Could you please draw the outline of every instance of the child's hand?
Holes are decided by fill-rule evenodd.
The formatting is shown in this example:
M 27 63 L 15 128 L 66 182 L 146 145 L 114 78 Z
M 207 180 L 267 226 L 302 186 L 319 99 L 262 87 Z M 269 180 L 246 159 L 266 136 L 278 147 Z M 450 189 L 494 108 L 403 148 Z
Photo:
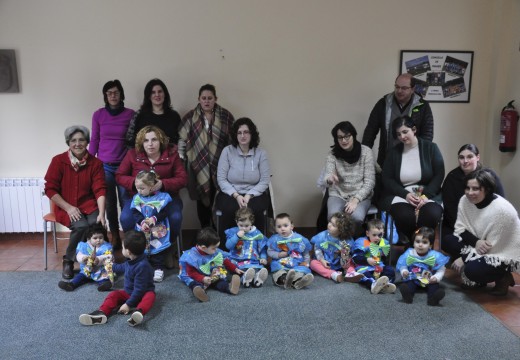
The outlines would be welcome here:
M 145 222 L 147 221 L 143 221 L 141 224 L 141 227 L 142 231 L 147 232 L 151 229 L 150 228 L 148 224 L 148 223 Z
M 87 264 L 89 258 L 90 257 L 87 256 L 83 257 L 82 261 L 80 261 L 84 264 Z
M 267 260 L 265 259 L 260 259 L 260 264 L 265 265 L 267 265 Z
M 244 230 L 239 230 L 237 233 L 237 237 L 240 238 L 242 238 L 243 237 L 245 233 Z
M 150 226 L 151 227 L 155 225 L 155 218 L 151 217 L 152 218 L 146 218 L 145 220 L 146 224 Z
M 98 257 L 96 257 L 94 261 L 94 265 L 99 265 L 100 262 Z
M 434 283 L 438 283 L 438 279 L 434 276 L 433 276 L 429 278 L 429 283 L 432 284 Z
M 402 273 L 402 277 L 405 279 L 406 277 L 407 279 L 409 275 L 409 271 L 408 270 L 404 270 Z
M 244 271 L 238 268 L 236 268 L 235 271 L 236 274 L 240 275 L 244 274 Z
M 207 276 L 203 278 L 203 283 L 206 285 L 210 285 L 212 282 L 211 277 L 207 277 Z
M 128 314 L 129 310 L 130 312 L 130 308 L 126 303 L 124 304 L 119 308 L 118 313 L 121 314 Z
M 323 259 L 319 261 L 321 262 L 321 263 L 325 268 L 330 269 L 330 265 L 329 262 L 328 262 L 324 259 Z
M 372 258 L 368 258 L 367 261 L 368 264 L 372 266 L 374 266 L 378 264 L 378 262 Z
M 279 258 L 283 258 L 288 256 L 288 252 L 282 251 L 283 252 L 279 252 L 278 255 Z

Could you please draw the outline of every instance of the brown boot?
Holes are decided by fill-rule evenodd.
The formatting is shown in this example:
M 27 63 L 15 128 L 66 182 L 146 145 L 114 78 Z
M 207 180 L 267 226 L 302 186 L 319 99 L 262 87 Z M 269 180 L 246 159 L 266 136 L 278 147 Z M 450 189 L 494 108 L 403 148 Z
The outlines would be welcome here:
M 111 243 L 114 251 L 122 248 L 122 242 L 119 231 L 118 230 L 116 231 L 111 231 L 111 239 L 112 237 Z
M 491 290 L 490 294 L 496 296 L 503 296 L 507 295 L 509 286 L 515 286 L 515 282 L 512 273 L 507 272 L 502 278 L 501 278 L 496 281 L 495 282 L 495 287 Z

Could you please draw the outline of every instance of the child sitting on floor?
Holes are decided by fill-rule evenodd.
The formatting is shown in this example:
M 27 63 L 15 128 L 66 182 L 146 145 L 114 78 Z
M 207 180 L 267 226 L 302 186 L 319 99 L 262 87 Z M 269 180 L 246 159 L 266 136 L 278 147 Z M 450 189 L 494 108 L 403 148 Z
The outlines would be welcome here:
M 122 253 L 128 260 L 124 263 L 120 264 L 114 263 L 113 268 L 114 272 L 120 274 L 124 274 L 124 290 L 115 290 L 110 292 L 99 309 L 89 314 L 82 314 L 79 318 L 80 323 L 84 325 L 94 325 L 106 323 L 107 317 L 111 315 L 113 311 L 117 309 L 117 313 L 122 314 L 130 314 L 130 318 L 127 321 L 130 326 L 135 326 L 141 323 L 145 314 L 149 312 L 155 300 L 156 295 L 154 290 L 153 269 L 149 263 L 147 257 L 144 253 L 146 246 L 146 238 L 142 232 L 132 231 L 125 233 L 123 244 Z
M 398 271 L 400 271 L 403 281 L 399 287 L 404 303 L 413 303 L 413 298 L 417 289 L 426 289 L 427 293 L 427 304 L 431 306 L 437 306 L 445 295 L 445 291 L 440 287 L 439 283 L 443 278 L 445 271 L 445 265 L 449 262 L 449 257 L 437 251 L 431 249 L 435 236 L 435 231 L 427 227 L 421 227 L 416 231 L 413 243 L 413 247 L 406 250 L 399 258 L 397 264 Z
M 210 301 L 205 289 L 214 288 L 221 292 L 237 295 L 240 287 L 240 277 L 244 272 L 231 262 L 218 247 L 220 244 L 220 238 L 214 229 L 207 227 L 200 230 L 197 235 L 196 242 L 196 246 L 184 252 L 179 260 L 180 270 L 179 277 L 192 291 L 194 295 L 199 301 L 204 302 Z M 229 278 L 228 271 L 232 274 L 231 278 L 231 282 L 227 282 Z
M 166 207 L 172 200 L 171 196 L 165 192 L 152 192 L 152 188 L 158 182 L 158 175 L 152 171 L 142 171 L 137 174 L 135 181 L 135 185 L 137 192 L 134 196 L 130 207 L 136 224 L 135 230 L 144 232 L 147 240 L 147 244 L 145 254 L 149 256 L 149 261 L 154 269 L 154 282 L 161 282 L 164 277 L 164 270 L 163 270 L 166 251 L 171 245 L 170 240 L 170 229 Z
M 95 281 L 98 285 L 98 291 L 107 291 L 111 289 L 114 279 L 111 262 L 112 256 L 112 245 L 106 240 L 108 239 L 106 229 L 99 222 L 90 226 L 86 234 L 87 239 L 77 244 L 76 255 L 77 260 L 80 265 L 80 271 L 70 282 L 66 281 L 60 281 L 57 286 L 66 291 L 72 291 L 84 284 L 90 281 Z M 106 264 L 104 260 L 109 260 Z
M 253 225 L 255 218 L 251 208 L 244 207 L 237 210 L 235 216 L 237 227 L 231 228 L 224 231 L 227 239 L 226 246 L 230 251 L 229 259 L 240 269 L 246 271 L 242 277 L 242 283 L 245 288 L 262 286 L 268 276 L 268 270 L 263 266 L 267 264 L 266 240 L 263 234 Z
M 365 276 L 359 283 L 370 289 L 372 294 L 384 293 L 395 293 L 396 287 L 393 283 L 395 276 L 395 271 L 393 267 L 384 265 L 383 258 L 389 255 L 390 247 L 388 241 L 383 238 L 384 234 L 384 223 L 379 219 L 371 219 L 366 224 L 366 237 L 359 238 L 355 241 L 352 254 L 352 258 L 355 264 L 355 270 Z
M 310 268 L 325 278 L 329 278 L 338 283 L 345 281 L 350 282 L 358 282 L 364 276 L 355 272 L 350 255 L 350 249 L 353 243 L 352 235 L 354 224 L 350 217 L 341 212 L 338 212 L 333 214 L 327 225 L 327 230 L 321 232 L 312 238 L 311 242 L 314 246 L 314 253 L 315 259 L 311 260 Z
M 309 268 L 311 244 L 305 237 L 293 231 L 294 227 L 290 216 L 286 213 L 281 213 L 276 216 L 275 223 L 276 233 L 268 241 L 267 250 L 268 256 L 272 258 L 271 265 L 271 270 L 273 273 L 273 280 L 276 285 L 286 288 L 300 289 L 311 284 L 314 278 Z

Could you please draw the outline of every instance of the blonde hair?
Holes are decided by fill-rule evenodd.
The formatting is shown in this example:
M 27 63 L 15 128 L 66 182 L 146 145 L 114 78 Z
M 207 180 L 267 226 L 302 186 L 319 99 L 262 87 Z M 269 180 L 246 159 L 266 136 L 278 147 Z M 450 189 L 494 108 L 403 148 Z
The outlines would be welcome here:
M 167 147 L 169 143 L 169 139 L 166 135 L 161 129 L 156 126 L 150 125 L 144 127 L 137 133 L 135 143 L 135 147 L 138 153 L 144 151 L 143 143 L 144 144 L 146 134 L 151 132 L 155 132 L 156 136 L 160 143 L 160 152 L 162 153 Z
M 135 181 L 139 180 L 140 181 L 144 184 L 148 186 L 153 187 L 157 182 L 159 178 L 159 176 L 153 171 L 149 171 L 143 170 L 138 173 L 135 179 Z
M 253 212 L 252 209 L 251 209 L 247 207 L 243 207 L 238 209 L 235 214 L 235 222 L 249 220 L 253 225 L 254 223 L 255 217 Z
M 340 240 L 344 240 L 352 238 L 354 228 L 354 224 L 351 217 L 342 212 L 335 212 L 331 217 L 331 221 L 334 217 L 336 220 L 336 226 L 339 232 L 338 237 Z

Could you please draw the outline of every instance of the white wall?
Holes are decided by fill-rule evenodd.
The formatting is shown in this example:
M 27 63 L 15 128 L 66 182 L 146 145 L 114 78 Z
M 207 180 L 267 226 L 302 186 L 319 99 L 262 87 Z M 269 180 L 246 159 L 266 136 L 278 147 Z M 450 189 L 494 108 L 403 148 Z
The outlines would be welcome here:
M 293 213 L 297 226 L 313 226 L 321 197 L 315 183 L 332 140 L 330 130 L 338 121 L 349 120 L 357 127 L 360 139 L 370 111 L 376 101 L 391 89 L 398 70 L 400 49 L 469 50 L 475 52 L 471 104 L 432 104 L 435 121 L 435 139 L 445 157 L 447 171 L 456 166 L 456 151 L 463 143 L 474 142 L 480 146 L 484 161 L 495 167 L 504 180 L 506 191 L 514 185 L 518 160 L 513 154 L 507 163 L 497 154 L 497 109 L 520 92 L 518 68 L 519 0 L 449 0 L 373 0 L 369 1 L 337 0 L 315 1 L 310 0 L 258 1 L 224 0 L 81 1 L 71 0 L 0 0 L 0 49 L 16 49 L 21 89 L 20 94 L 0 94 L 0 176 L 43 176 L 52 156 L 66 149 L 62 134 L 65 127 L 74 123 L 90 126 L 92 112 L 103 105 L 101 87 L 108 80 L 117 78 L 122 81 L 127 97 L 126 106 L 139 108 L 145 83 L 155 76 L 166 82 L 173 97 L 173 105 L 182 115 L 195 106 L 198 88 L 208 82 L 216 85 L 220 103 L 237 117 L 249 116 L 257 123 L 271 162 L 277 210 Z M 198 227 L 193 205 L 184 191 L 186 228 Z M 497 93 L 495 86 L 504 86 L 505 94 Z M 496 84 L 497 79 L 504 79 L 504 85 Z M 520 198 L 512 198 L 519 205 Z

